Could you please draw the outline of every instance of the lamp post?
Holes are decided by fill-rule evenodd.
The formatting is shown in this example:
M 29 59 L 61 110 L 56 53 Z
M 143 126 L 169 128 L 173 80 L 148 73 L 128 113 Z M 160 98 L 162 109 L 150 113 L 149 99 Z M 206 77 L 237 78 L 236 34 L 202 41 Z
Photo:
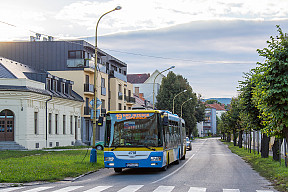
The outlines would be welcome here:
M 184 104 L 194 98 L 189 98 L 189 99 L 183 102 L 181 106 L 181 116 L 180 116 L 182 119 L 182 109 Z
M 157 74 L 155 78 L 154 77 L 153 88 L 153 110 L 155 109 L 154 105 L 155 106 L 154 100 L 155 94 L 155 90 L 154 90 L 156 78 L 158 77 L 158 75 L 162 74 L 164 72 L 173 68 L 175 68 L 175 66 L 171 66 L 171 67 L 165 70 L 164 70 Z
M 173 115 L 174 113 L 174 101 L 176 97 L 183 93 L 187 91 L 188 90 L 183 90 L 183 91 L 174 96 L 173 101 Z
M 96 130 L 97 112 L 97 74 L 98 76 L 97 69 L 97 48 L 97 35 L 98 25 L 103 16 L 105 16 L 107 14 L 117 10 L 120 10 L 121 8 L 122 7 L 118 6 L 116 8 L 103 14 L 98 20 L 97 24 L 96 24 L 95 41 L 95 56 L 94 67 L 95 65 L 94 74 L 94 96 L 93 117 L 93 145 L 91 146 L 95 147 Z

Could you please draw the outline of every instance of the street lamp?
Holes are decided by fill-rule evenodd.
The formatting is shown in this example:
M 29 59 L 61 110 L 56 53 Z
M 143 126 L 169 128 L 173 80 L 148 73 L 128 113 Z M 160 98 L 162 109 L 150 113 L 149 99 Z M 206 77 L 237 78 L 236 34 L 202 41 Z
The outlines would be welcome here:
M 94 67 L 95 65 L 94 74 L 94 96 L 93 117 L 93 145 L 91 146 L 95 147 L 96 127 L 97 115 L 97 82 L 97 74 L 98 76 L 97 69 L 97 58 L 98 60 L 97 51 L 97 35 L 98 25 L 103 16 L 114 11 L 122 9 L 121 8 L 121 6 L 117 6 L 116 8 L 103 14 L 98 20 L 97 24 L 96 24 L 95 41 L 95 56 Z
M 184 104 L 194 98 L 189 98 L 189 99 L 183 102 L 181 106 L 181 116 L 180 116 L 182 119 L 182 108 Z
M 176 97 L 183 93 L 187 91 L 186 89 L 176 95 L 174 96 L 173 101 L 173 115 L 174 113 L 174 101 Z
M 175 68 L 175 66 L 171 66 L 171 67 L 165 70 L 164 70 L 157 74 L 155 78 L 154 77 L 153 88 L 153 110 L 155 109 L 154 105 L 155 106 L 154 100 L 155 94 L 154 86 L 155 88 L 155 83 L 156 79 L 158 76 L 159 75 L 164 72 L 173 68 Z

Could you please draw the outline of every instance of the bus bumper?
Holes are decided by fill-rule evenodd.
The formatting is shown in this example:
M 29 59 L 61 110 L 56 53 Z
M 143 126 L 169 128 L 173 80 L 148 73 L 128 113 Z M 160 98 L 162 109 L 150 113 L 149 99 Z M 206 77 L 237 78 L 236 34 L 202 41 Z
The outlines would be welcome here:
M 106 168 L 160 168 L 166 165 L 166 161 L 162 161 L 164 160 L 163 156 L 163 152 L 151 152 L 148 158 L 142 159 L 134 159 L 129 157 L 123 158 L 117 158 L 113 152 L 104 152 L 104 164 Z

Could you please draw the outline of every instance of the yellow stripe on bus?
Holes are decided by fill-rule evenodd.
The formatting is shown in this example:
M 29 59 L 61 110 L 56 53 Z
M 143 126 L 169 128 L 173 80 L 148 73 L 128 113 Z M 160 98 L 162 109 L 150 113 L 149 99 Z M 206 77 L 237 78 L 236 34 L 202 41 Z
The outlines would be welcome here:
M 107 113 L 113 114 L 116 113 L 116 114 L 121 113 L 159 113 L 162 111 L 156 110 L 124 110 L 126 111 L 122 110 L 124 111 L 108 111 Z
M 134 147 L 136 148 L 132 147 L 134 148 L 122 147 L 118 147 L 114 148 L 112 147 L 110 148 L 104 148 L 104 151 L 151 151 L 155 149 L 155 151 L 163 151 L 163 147 L 149 147 L 152 149 L 149 149 L 145 147 Z

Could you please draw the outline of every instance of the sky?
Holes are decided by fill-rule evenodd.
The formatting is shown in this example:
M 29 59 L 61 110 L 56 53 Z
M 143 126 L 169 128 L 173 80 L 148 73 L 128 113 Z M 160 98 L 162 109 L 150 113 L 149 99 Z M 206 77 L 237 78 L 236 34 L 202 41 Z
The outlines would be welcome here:
M 111 55 L 124 62 L 128 65 L 128 74 L 152 73 L 156 70 L 162 71 L 174 65 L 173 72 L 186 78 L 195 93 L 201 94 L 203 98 L 236 97 L 238 94 L 237 87 L 244 73 L 257 66 L 256 63 L 265 61 L 264 57 L 259 57 L 257 50 L 267 47 L 266 41 L 272 36 L 277 35 L 276 25 L 280 25 L 283 31 L 288 33 L 288 14 L 287 10 L 288 0 L 156 0 L 60 0 L 0 0 L 1 9 L 0 14 L 0 41 L 6 41 L 27 40 L 36 33 L 41 33 L 43 38 L 47 35 L 52 36 L 57 40 L 83 39 L 94 45 L 95 39 L 95 25 L 102 14 L 120 5 L 122 9 L 105 15 L 101 20 L 98 27 L 98 47 Z

